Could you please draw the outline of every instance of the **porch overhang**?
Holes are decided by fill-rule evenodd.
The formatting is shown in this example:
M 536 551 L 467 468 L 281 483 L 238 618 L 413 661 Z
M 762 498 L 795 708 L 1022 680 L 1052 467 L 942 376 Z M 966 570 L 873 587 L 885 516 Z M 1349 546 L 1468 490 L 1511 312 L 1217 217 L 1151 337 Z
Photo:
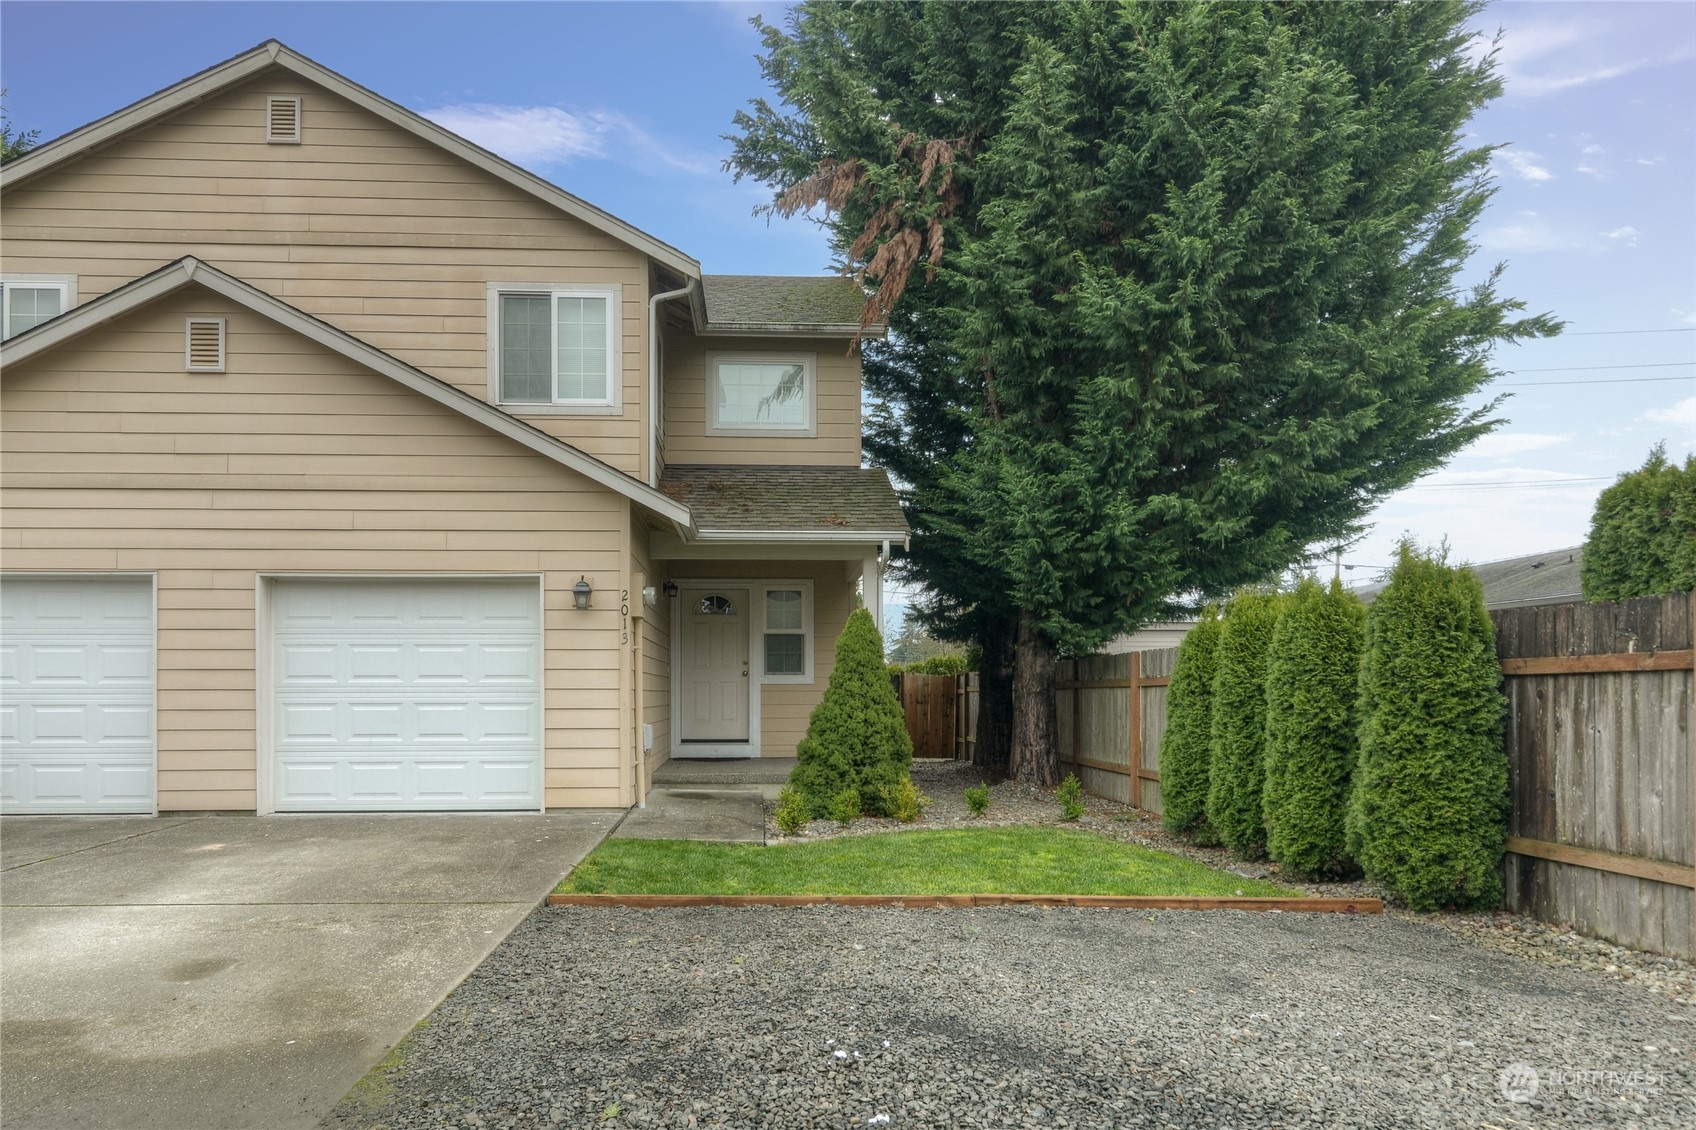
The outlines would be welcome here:
M 650 551 L 655 559 L 862 559 L 893 546 L 906 547 L 910 531 L 886 472 L 873 468 L 816 466 L 676 465 L 666 467 L 658 486 L 663 493 L 688 507 L 694 519 L 694 529 L 686 534 L 655 531 Z

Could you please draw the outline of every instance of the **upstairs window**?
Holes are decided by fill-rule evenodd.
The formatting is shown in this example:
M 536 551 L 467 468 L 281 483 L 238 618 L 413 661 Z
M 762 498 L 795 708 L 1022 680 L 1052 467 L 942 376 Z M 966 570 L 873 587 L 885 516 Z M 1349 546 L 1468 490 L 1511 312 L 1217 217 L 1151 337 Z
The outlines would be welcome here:
M 707 434 L 812 436 L 816 434 L 814 355 L 712 354 L 708 358 Z
M 594 410 L 616 410 L 619 401 L 618 322 L 618 296 L 615 290 L 573 287 L 529 290 L 502 289 L 495 293 L 492 303 L 493 334 L 491 379 L 496 401 L 503 404 Z
M 9 338 L 58 316 L 75 304 L 74 279 L 66 277 L 46 277 L 16 276 L 0 279 L 0 337 Z

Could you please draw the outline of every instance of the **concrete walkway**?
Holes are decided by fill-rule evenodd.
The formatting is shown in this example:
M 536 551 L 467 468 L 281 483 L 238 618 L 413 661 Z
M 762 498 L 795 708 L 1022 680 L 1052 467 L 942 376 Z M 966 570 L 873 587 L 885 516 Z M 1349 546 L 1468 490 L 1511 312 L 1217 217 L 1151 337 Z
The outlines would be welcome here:
M 646 807 L 633 809 L 614 833 L 614 838 L 691 840 L 715 842 L 765 843 L 765 802 L 774 801 L 796 763 L 794 758 L 758 758 L 754 759 L 672 759 L 661 765 L 653 775 L 654 786 L 646 798 Z
M 11 818 L 0 822 L 0 1080 L 7 1130 L 61 1127 L 189 1130 L 314 1127 L 353 1084 L 475 967 L 615 825 L 617 811 L 534 814 L 149 818 Z

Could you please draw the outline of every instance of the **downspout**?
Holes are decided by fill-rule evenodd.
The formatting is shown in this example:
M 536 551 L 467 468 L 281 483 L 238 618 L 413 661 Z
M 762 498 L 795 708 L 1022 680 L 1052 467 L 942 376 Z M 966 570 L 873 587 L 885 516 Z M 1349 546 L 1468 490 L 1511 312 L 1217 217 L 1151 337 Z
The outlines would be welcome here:
M 651 487 L 657 486 L 657 460 L 659 408 L 659 329 L 657 319 L 658 304 L 664 301 L 689 295 L 698 281 L 690 278 L 682 289 L 655 294 L 650 297 L 648 305 L 648 391 L 647 484 Z

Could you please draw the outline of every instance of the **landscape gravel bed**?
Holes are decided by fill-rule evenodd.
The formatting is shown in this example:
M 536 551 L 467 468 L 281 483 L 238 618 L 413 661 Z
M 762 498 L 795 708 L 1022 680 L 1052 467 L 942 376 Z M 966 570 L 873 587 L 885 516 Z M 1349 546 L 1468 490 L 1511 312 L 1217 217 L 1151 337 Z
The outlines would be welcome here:
M 539 909 L 326 1122 L 337 1128 L 701 1127 L 1499 1127 L 1696 1125 L 1696 1009 L 1569 969 L 1533 964 L 1412 919 L 1293 914 L 999 909 L 922 911 L 823 908 Z
M 1108 836 L 1190 858 L 1216 868 L 1329 897 L 1378 897 L 1387 899 L 1387 913 L 1447 930 L 1473 943 L 1538 962 L 1578 970 L 1590 976 L 1632 984 L 1683 1004 L 1696 1005 L 1696 963 L 1658 954 L 1635 951 L 1506 911 L 1479 913 L 1417 913 L 1398 907 L 1381 886 L 1363 881 L 1321 882 L 1285 875 L 1275 864 L 1240 862 L 1225 848 L 1202 847 L 1164 829 L 1157 815 L 1087 794 L 1085 815 L 1074 825 Z M 769 843 L 916 828 L 1060 824 L 1060 811 L 1051 791 L 1008 781 L 991 787 L 991 806 L 983 817 L 974 816 L 965 803 L 963 790 L 982 781 L 981 773 L 967 762 L 919 761 L 913 764 L 912 779 L 932 801 L 920 822 L 906 825 L 892 820 L 859 819 L 846 828 L 832 821 L 814 821 L 800 837 L 784 837 L 767 816 Z

